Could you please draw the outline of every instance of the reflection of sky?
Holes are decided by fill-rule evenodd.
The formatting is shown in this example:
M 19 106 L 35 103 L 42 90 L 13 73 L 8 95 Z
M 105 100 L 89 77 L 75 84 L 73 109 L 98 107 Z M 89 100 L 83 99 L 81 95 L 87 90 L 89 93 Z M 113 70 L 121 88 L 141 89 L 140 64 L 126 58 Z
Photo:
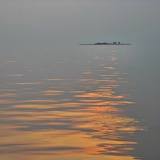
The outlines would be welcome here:
M 40 63 L 35 65 L 33 60 L 30 66 L 24 66 L 22 62 L 24 60 L 14 61 L 9 60 L 1 66 L 1 79 L 0 90 L 1 116 L 0 121 L 1 129 L 0 138 L 1 136 L 0 153 L 4 159 L 8 160 L 9 155 L 17 157 L 17 159 L 22 159 L 23 156 L 33 159 L 40 155 L 40 158 L 46 160 L 51 158 L 61 159 L 65 158 L 74 159 L 86 157 L 89 159 L 103 159 L 110 158 L 114 160 L 121 159 L 134 159 L 130 156 L 130 152 L 136 143 L 132 138 L 132 134 L 139 129 L 136 125 L 135 119 L 125 116 L 123 108 L 135 103 L 129 99 L 130 93 L 117 92 L 118 87 L 124 87 L 127 82 L 125 79 L 125 73 L 118 71 L 117 67 L 119 60 L 116 52 L 112 53 L 106 48 L 101 48 L 102 52 L 106 52 L 106 54 L 90 52 L 87 56 L 85 51 L 83 57 L 86 60 L 82 61 L 73 56 L 69 59 L 71 53 L 66 53 L 65 58 L 61 56 L 55 60 L 53 55 L 53 61 L 48 63 L 42 60 L 42 66 L 49 65 L 41 69 Z M 70 68 L 74 72 L 70 74 Z M 59 73 L 56 67 L 59 67 Z M 62 70 L 64 69 L 66 73 Z

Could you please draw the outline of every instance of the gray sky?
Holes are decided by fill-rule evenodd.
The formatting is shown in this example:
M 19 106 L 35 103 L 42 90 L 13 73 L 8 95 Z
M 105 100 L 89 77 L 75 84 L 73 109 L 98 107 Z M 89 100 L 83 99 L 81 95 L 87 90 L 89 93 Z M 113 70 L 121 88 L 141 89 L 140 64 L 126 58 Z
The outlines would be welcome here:
M 160 1 L 156 0 L 94 0 L 45 0 L 1 0 L 0 3 L 0 45 L 6 45 L 35 44 L 70 44 L 102 42 L 109 42 L 116 41 L 136 43 L 146 43 L 150 42 L 159 43 L 160 31 L 160 24 L 159 17 Z

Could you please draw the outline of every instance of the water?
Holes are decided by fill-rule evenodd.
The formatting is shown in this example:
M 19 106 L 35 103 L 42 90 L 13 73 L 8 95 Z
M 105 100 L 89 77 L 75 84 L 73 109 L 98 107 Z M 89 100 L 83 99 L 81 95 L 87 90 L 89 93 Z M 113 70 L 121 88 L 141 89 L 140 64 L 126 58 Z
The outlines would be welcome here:
M 0 156 L 2 160 L 33 160 L 37 159 L 44 160 L 109 160 L 157 159 L 160 157 L 159 150 L 160 146 L 159 131 L 159 90 L 159 62 L 158 48 L 152 46 L 140 47 L 135 45 L 127 46 L 94 46 L 64 45 L 62 46 L 34 46 L 6 49 L 1 53 L 0 66 L 0 125 L 1 129 L 0 136 Z

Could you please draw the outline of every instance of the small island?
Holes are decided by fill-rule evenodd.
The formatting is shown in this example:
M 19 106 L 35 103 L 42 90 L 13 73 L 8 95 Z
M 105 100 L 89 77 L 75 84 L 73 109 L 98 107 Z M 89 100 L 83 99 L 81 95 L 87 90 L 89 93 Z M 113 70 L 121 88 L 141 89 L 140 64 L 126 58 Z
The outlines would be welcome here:
M 99 43 L 87 44 L 79 44 L 82 45 L 132 45 L 129 43 L 124 43 L 116 42 L 110 43 L 102 42 L 104 43 L 97 42 Z

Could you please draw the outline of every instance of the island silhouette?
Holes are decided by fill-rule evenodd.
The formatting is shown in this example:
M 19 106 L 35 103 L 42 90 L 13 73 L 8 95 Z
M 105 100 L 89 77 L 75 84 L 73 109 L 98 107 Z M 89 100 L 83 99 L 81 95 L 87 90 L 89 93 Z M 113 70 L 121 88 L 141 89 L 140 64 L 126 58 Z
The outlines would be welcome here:
M 102 42 L 104 43 L 96 42 L 98 43 L 88 44 L 78 44 L 81 45 L 132 45 L 130 43 L 126 43 L 116 42 L 110 43 Z

